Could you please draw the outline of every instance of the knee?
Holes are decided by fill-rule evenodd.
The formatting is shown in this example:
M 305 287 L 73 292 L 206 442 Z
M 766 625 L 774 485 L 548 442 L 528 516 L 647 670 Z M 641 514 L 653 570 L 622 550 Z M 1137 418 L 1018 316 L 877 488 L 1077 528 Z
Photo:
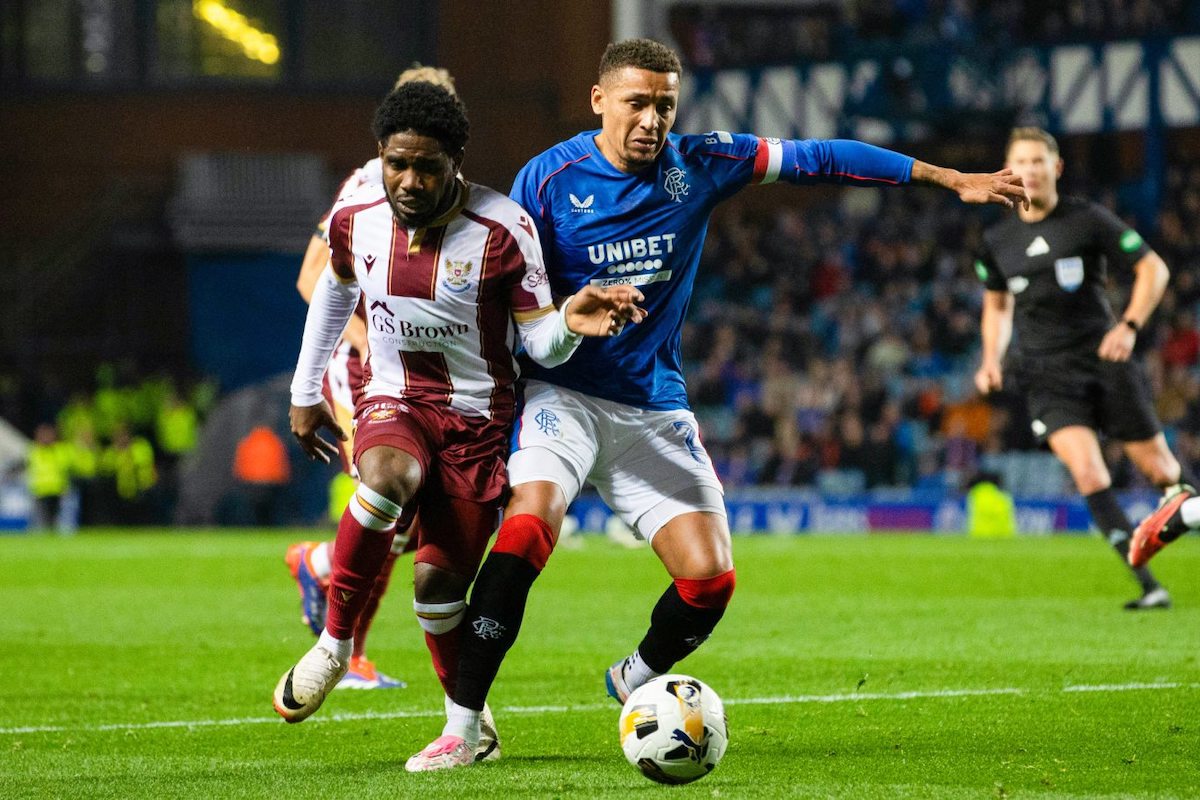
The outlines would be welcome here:
M 402 506 L 414 496 L 421 485 L 422 475 L 419 463 L 410 455 L 402 451 L 395 450 L 385 451 L 382 447 L 367 451 L 361 458 L 358 465 L 361 482 L 373 490 Z
M 424 562 L 419 562 L 414 565 L 414 602 L 439 604 L 453 602 L 461 602 L 465 599 L 470 579 Z
M 699 608 L 722 610 L 726 608 L 730 602 L 735 588 L 735 570 L 731 569 L 711 577 L 698 579 L 674 578 L 674 584 L 681 598 L 689 605 Z
M 547 522 L 554 531 L 558 530 L 566 513 L 567 504 L 563 489 L 551 481 L 530 481 L 512 487 L 511 496 L 506 506 L 505 518 L 513 518 L 526 514 L 536 516 Z

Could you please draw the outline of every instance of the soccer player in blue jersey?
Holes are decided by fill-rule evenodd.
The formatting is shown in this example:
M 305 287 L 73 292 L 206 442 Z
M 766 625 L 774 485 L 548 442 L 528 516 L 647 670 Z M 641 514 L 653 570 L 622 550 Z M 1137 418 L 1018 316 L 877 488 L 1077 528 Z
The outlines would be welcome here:
M 693 135 L 673 134 L 682 68 L 674 51 L 652 40 L 635 39 L 608 46 L 590 100 L 603 125 L 555 146 L 531 160 L 519 174 L 510 195 L 526 208 L 539 230 L 552 290 L 565 297 L 583 286 L 637 285 L 645 296 L 646 320 L 612 339 L 584 341 L 572 362 L 549 369 L 523 364 L 528 381 L 516 448 L 508 464 L 512 495 L 495 543 L 478 575 L 467 612 L 453 707 L 441 736 L 407 762 L 410 772 L 470 765 L 481 708 L 503 658 L 518 634 L 529 590 L 551 554 L 567 507 L 586 480 L 595 486 L 614 512 L 649 542 L 673 579 L 652 611 L 649 629 L 635 651 L 607 670 L 607 692 L 619 702 L 646 681 L 669 670 L 711 635 L 734 591 L 734 570 L 723 493 L 687 402 L 680 352 L 681 331 L 710 215 L 717 204 L 748 185 L 782 180 L 796 184 L 831 183 L 872 186 L 923 183 L 950 188 L 968 203 L 1026 203 L 1021 181 L 1009 171 L 967 175 L 856 141 L 782 140 L 722 132 Z

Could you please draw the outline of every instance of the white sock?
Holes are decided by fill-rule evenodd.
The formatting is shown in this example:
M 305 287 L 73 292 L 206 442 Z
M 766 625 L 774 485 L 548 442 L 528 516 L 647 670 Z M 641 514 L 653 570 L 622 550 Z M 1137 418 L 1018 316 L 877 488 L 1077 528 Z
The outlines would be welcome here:
M 327 542 L 320 542 L 310 551 L 309 558 L 313 572 L 319 579 L 324 580 L 328 579 L 331 574 L 332 568 L 329 549 L 331 543 Z
M 353 651 L 353 638 L 345 639 L 338 639 L 331 636 L 327 630 L 322 630 L 317 644 L 332 653 L 339 661 L 346 662 L 350 659 Z
M 1189 529 L 1200 526 L 1200 497 L 1187 499 L 1180 508 L 1181 519 Z
M 650 669 L 643 660 L 639 652 L 635 651 L 626 661 L 624 672 L 624 678 L 629 689 L 633 690 L 661 674 Z
M 462 737 L 471 748 L 477 747 L 480 737 L 480 718 L 481 712 L 469 709 L 457 704 L 451 704 L 447 711 L 447 721 L 443 729 L 443 735 L 450 735 Z

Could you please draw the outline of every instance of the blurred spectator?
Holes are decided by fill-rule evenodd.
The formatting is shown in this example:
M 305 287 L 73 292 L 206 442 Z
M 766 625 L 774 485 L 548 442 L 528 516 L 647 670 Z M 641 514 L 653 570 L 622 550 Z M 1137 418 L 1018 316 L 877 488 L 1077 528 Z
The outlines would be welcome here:
M 199 419 L 195 409 L 181 398 L 173 388 L 169 388 L 157 411 L 155 423 L 157 445 L 160 454 L 159 467 L 161 491 L 159 515 L 160 519 L 170 519 L 178 493 L 178 469 L 180 460 L 197 446 Z
M 966 502 L 967 518 L 967 531 L 970 536 L 976 538 L 1012 538 L 1017 530 L 1014 499 L 1002 488 L 999 476 L 991 473 L 980 473 L 971 480 L 968 486 Z
M 78 428 L 70 443 L 72 447 L 71 456 L 71 481 L 79 502 L 78 518 L 81 525 L 94 525 L 99 501 L 97 497 L 100 453 L 93 430 L 90 426 Z
M 106 486 L 112 492 L 104 501 L 110 520 L 122 524 L 146 525 L 151 522 L 150 492 L 157 483 L 158 478 L 153 447 L 145 437 L 131 434 L 126 423 L 118 422 L 113 432 L 112 443 L 101 454 L 99 461 L 99 474 L 106 479 Z
M 59 441 L 54 426 L 44 423 L 37 428 L 28 452 L 27 481 L 34 504 L 33 529 L 43 531 L 55 529 L 61 533 L 70 531 L 71 526 L 65 518 L 63 505 L 69 491 L 72 460 L 72 449 L 69 443 Z
M 1176 311 L 1172 319 L 1164 341 L 1160 349 L 1161 358 L 1168 367 L 1191 367 L 1196 365 L 1200 354 L 1200 333 L 1196 329 L 1196 319 L 1190 308 L 1185 307 Z
M 283 510 L 280 506 L 284 488 L 291 478 L 291 468 L 286 448 L 281 438 L 268 426 L 257 426 L 238 442 L 233 467 L 233 475 L 241 485 L 249 501 L 252 524 L 259 526 L 270 526 L 279 524 Z

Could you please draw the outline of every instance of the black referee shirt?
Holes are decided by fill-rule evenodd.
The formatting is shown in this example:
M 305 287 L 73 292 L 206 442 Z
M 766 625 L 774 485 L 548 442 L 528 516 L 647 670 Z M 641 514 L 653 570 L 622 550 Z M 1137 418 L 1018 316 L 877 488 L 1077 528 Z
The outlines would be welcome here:
M 1015 213 L 985 231 L 983 251 L 974 266 L 988 290 L 1011 292 L 1015 296 L 1014 328 L 1021 353 L 1032 354 L 1095 348 L 1116 320 L 1106 294 L 1106 265 L 1130 270 L 1150 249 L 1136 232 L 1102 206 L 1079 198 L 1062 196 L 1053 211 L 1039 222 L 1025 223 Z

